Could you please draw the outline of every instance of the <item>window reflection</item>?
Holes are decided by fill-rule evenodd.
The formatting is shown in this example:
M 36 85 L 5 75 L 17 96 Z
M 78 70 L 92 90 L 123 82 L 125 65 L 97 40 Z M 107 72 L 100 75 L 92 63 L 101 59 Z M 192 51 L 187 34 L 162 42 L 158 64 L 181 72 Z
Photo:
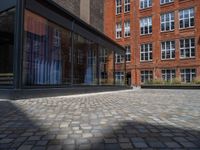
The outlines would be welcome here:
M 101 46 L 99 55 L 100 57 L 100 84 L 103 85 L 113 85 L 114 83 L 114 73 L 113 75 L 114 69 L 114 60 L 113 55 L 114 57 L 114 52 L 111 50 L 106 49 L 102 47 Z
M 13 56 L 14 38 L 14 25 L 15 9 L 13 9 L 8 11 L 0 13 L 0 85 L 9 85 L 13 84 Z
M 70 84 L 71 78 L 71 60 L 70 56 L 71 48 L 71 33 L 67 30 L 29 11 L 25 11 L 25 31 L 24 54 L 24 83 L 27 85 L 45 85 L 55 84 L 53 85 L 60 84 Z
M 74 37 L 74 74 L 73 83 L 76 84 L 94 85 L 98 83 L 97 80 L 97 44 L 94 43 L 88 40 L 77 34 L 75 34 Z

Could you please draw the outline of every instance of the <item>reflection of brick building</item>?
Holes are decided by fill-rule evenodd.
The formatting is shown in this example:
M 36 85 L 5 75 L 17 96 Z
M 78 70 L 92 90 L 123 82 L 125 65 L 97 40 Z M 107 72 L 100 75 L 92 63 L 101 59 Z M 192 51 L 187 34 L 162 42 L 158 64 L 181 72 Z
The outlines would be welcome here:
M 124 46 L 130 45 L 131 53 L 131 61 L 127 63 L 127 72 L 131 74 L 132 85 L 139 85 L 143 82 L 153 79 L 159 79 L 171 81 L 175 78 L 179 78 L 184 82 L 191 82 L 195 78 L 199 78 L 200 74 L 200 0 L 105 0 L 104 9 L 104 29 L 106 34 L 120 44 Z M 129 34 L 129 29 L 130 31 L 130 37 Z
M 103 0 L 52 0 L 54 1 L 61 6 L 75 15 L 79 17 L 94 27 L 101 31 L 103 31 Z

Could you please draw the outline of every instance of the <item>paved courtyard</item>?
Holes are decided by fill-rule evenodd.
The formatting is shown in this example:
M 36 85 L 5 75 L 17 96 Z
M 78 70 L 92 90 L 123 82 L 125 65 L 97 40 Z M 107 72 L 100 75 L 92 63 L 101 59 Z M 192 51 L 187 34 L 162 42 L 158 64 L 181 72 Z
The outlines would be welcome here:
M 17 149 L 22 150 L 42 150 L 81 149 L 86 150 L 90 149 L 99 150 L 107 149 L 111 150 L 124 149 L 147 150 L 155 150 L 159 149 L 168 150 L 185 150 L 200 150 L 200 90 L 130 90 L 128 91 L 122 91 L 93 95 L 78 96 L 36 99 L 12 101 L 0 101 L 0 150 L 13 150 Z

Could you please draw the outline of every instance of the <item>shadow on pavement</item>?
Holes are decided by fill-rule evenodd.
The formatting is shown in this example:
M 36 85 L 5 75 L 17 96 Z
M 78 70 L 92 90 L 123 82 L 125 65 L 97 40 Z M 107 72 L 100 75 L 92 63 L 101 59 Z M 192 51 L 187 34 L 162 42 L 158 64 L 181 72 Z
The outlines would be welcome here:
M 174 149 L 200 150 L 200 131 L 194 130 L 176 128 L 172 126 L 158 125 L 147 123 L 142 123 L 134 121 L 119 121 L 113 122 L 109 124 L 92 126 L 92 128 L 74 126 L 73 124 L 60 124 L 58 115 L 58 120 L 53 120 L 47 122 L 45 117 L 52 117 L 50 116 L 39 116 L 31 115 L 31 107 L 25 110 L 14 103 L 9 101 L 0 101 L 0 150 L 15 150 L 13 149 L 27 150 L 31 149 L 36 150 L 50 149 L 54 150 L 65 149 L 92 149 L 96 150 L 98 149 L 102 150 L 104 149 L 115 150 L 119 149 L 152 150 L 161 149 L 165 150 L 170 149 Z M 28 110 L 30 112 L 27 114 Z

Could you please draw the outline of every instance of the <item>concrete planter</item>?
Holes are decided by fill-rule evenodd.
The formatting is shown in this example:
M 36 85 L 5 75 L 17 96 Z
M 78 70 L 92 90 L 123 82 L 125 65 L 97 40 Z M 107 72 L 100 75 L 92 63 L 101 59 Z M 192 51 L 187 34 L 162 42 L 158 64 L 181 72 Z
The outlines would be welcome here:
M 160 84 L 162 85 L 156 84 L 152 84 L 150 85 L 141 85 L 141 88 L 146 89 L 200 89 L 200 85 L 195 85 L 197 84 L 191 85 L 193 84 L 190 85 L 185 85 L 187 84 L 183 85 L 179 84 L 181 85 L 164 85 Z

